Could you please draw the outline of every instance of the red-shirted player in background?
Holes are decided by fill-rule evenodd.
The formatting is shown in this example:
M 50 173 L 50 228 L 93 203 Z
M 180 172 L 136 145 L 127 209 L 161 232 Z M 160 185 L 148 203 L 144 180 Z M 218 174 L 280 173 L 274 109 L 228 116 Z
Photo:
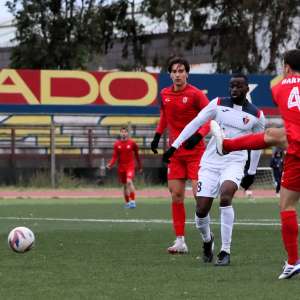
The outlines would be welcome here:
M 153 140 L 151 144 L 152 151 L 156 154 L 161 135 L 167 127 L 168 129 L 170 145 L 174 141 L 183 129 L 191 120 L 195 118 L 201 109 L 207 105 L 209 101 L 203 92 L 191 85 L 187 83 L 188 75 L 190 68 L 189 64 L 185 59 L 177 57 L 172 59 L 167 67 L 174 85 L 163 89 L 160 94 L 161 98 L 161 103 L 160 120 Z M 184 147 L 180 147 L 171 159 L 168 169 L 168 186 L 172 199 L 172 210 L 173 226 L 176 237 L 174 244 L 166 250 L 170 253 L 187 253 L 188 249 L 185 240 L 185 209 L 184 205 L 185 189 L 185 184 L 187 179 L 191 179 L 194 195 L 196 194 L 199 165 L 200 159 L 205 149 L 205 145 L 202 139 L 210 130 L 208 124 L 199 129 L 199 131 L 186 141 Z
M 118 174 L 120 182 L 123 184 L 123 188 L 125 203 L 126 201 L 125 207 L 130 208 L 136 208 L 135 195 L 135 187 L 133 183 L 135 172 L 135 162 L 134 157 L 136 160 L 138 165 L 138 169 L 141 173 L 142 169 L 141 162 L 138 151 L 139 151 L 137 144 L 133 140 L 128 138 L 128 130 L 124 127 L 120 129 L 120 140 L 117 140 L 114 145 L 113 155 L 110 161 L 106 167 L 110 170 L 118 159 Z
M 298 220 L 296 206 L 300 197 L 300 49 L 296 49 L 285 52 L 284 56 L 284 79 L 272 88 L 272 95 L 274 102 L 278 105 L 280 113 L 284 122 L 284 128 L 270 128 L 266 130 L 264 134 L 247 135 L 233 139 L 223 139 L 221 131 L 217 124 L 211 123 L 212 131 L 218 141 L 218 153 L 229 152 L 244 149 L 262 149 L 271 146 L 276 146 L 283 147 L 287 145 L 287 152 L 284 161 L 283 172 L 281 181 L 280 200 L 281 233 L 284 246 L 287 253 L 288 259 L 278 279 L 287 279 L 292 277 L 300 272 L 300 263 L 298 251 Z

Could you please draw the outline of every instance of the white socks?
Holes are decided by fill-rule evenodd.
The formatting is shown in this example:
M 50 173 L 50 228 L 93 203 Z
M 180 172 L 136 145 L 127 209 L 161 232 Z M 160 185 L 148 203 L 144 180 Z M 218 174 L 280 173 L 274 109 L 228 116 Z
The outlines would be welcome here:
M 229 206 L 225 207 L 220 207 L 220 211 L 221 231 L 221 236 L 222 244 L 221 251 L 226 251 L 224 252 L 230 253 L 231 242 L 232 238 L 232 233 L 234 221 L 234 211 L 232 206 Z M 200 232 L 202 238 L 204 242 L 208 242 L 211 240 L 210 219 L 209 213 L 206 217 L 202 218 L 199 218 L 196 214 L 195 217 L 195 221 L 196 227 Z
M 195 221 L 196 227 L 200 232 L 202 238 L 204 242 L 209 242 L 211 239 L 210 222 L 210 218 L 209 213 L 206 217 L 202 218 L 199 218 L 195 213 Z
M 232 206 L 228 206 L 226 207 L 220 207 L 221 230 L 221 234 L 222 244 L 221 251 L 226 251 L 224 252 L 230 253 L 230 249 L 232 237 L 232 233 L 234 221 L 234 211 Z
M 176 236 L 176 241 L 181 242 L 179 243 L 184 243 L 185 241 L 185 237 L 183 236 Z

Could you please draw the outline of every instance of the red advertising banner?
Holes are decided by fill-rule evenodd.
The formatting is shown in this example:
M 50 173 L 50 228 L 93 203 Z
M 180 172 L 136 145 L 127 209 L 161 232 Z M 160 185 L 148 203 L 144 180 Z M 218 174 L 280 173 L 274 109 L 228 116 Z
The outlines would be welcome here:
M 34 109 L 34 112 L 82 112 L 82 108 L 85 113 L 98 113 L 102 111 L 106 113 L 110 111 L 117 113 L 118 108 L 125 107 L 137 108 L 137 111 L 143 112 L 141 109 L 158 107 L 157 99 L 158 83 L 157 75 L 144 72 L 93 72 L 66 70 L 25 70 L 3 69 L 0 72 L 0 111 L 4 113 L 6 108 L 10 112 L 21 112 L 21 108 L 27 112 Z

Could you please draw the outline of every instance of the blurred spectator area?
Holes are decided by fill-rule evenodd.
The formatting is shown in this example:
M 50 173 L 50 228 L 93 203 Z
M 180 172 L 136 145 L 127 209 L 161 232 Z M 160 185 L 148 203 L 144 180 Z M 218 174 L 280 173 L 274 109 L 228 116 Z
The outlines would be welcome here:
M 98 168 L 105 163 L 111 158 L 114 142 L 118 137 L 120 128 L 124 126 L 128 127 L 130 132 L 131 138 L 136 141 L 139 146 L 144 168 L 151 167 L 161 167 L 162 163 L 158 156 L 153 154 L 150 149 L 150 144 L 153 137 L 158 119 L 158 117 L 119 117 L 117 116 L 111 117 L 55 116 L 57 117 L 45 116 L 3 116 L 0 125 L 0 167 L 7 167 L 11 166 L 21 168 L 45 168 L 50 167 L 51 148 L 55 155 L 56 167 L 60 169 L 69 168 Z M 272 148 L 264 150 L 260 166 L 268 165 L 268 160 L 272 152 Z M 166 132 L 161 139 L 159 147 L 159 155 L 169 145 Z M 282 123 L 280 118 L 267 119 L 267 126 L 281 126 Z M 206 140 L 210 139 L 208 134 Z
M 64 117 L 38 116 L 8 116 L 3 118 L 0 124 L 0 167 L 6 167 L 9 165 L 22 168 L 28 166 L 32 168 L 44 168 L 50 165 L 51 148 L 55 154 L 56 165 L 59 169 L 68 168 L 90 168 L 98 167 L 111 157 L 114 143 L 118 137 L 120 128 L 124 126 L 129 127 L 131 138 L 135 140 L 140 148 L 140 153 L 146 165 L 148 156 L 152 157 L 152 153 L 149 148 L 158 118 L 148 117 L 93 117 L 71 116 Z M 161 141 L 161 149 L 166 143 L 165 136 Z M 130 120 L 141 124 L 132 124 Z M 146 119 L 143 125 L 141 119 Z

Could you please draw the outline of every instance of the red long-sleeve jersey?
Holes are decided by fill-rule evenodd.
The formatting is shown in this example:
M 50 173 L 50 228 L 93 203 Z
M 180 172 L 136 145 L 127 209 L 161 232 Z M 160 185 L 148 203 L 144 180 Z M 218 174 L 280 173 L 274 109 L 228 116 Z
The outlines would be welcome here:
M 108 164 L 109 167 L 112 167 L 116 162 L 118 159 L 118 171 L 121 172 L 125 171 L 129 169 L 134 169 L 135 167 L 135 162 L 134 158 L 136 159 L 139 170 L 141 167 L 141 162 L 138 151 L 139 151 L 138 146 L 133 140 L 129 139 L 126 140 L 119 140 L 114 143 L 114 147 L 113 154 L 112 158 Z
M 169 134 L 169 144 L 171 145 L 187 124 L 194 119 L 203 108 L 210 102 L 202 91 L 191 85 L 187 84 L 183 90 L 174 92 L 173 86 L 165 88 L 160 92 L 161 100 L 160 120 L 155 132 L 162 134 L 165 129 L 168 128 Z M 191 155 L 200 151 L 204 151 L 205 145 L 203 141 L 200 141 L 192 150 L 188 150 L 181 146 L 176 153 L 176 155 Z M 210 129 L 208 122 L 197 131 L 204 137 L 208 133 Z
M 288 143 L 287 153 L 300 157 L 300 93 L 300 75 L 291 75 L 286 77 L 280 82 L 272 88 L 272 94 L 274 102 L 278 105 L 280 112 L 283 119 L 287 137 Z

